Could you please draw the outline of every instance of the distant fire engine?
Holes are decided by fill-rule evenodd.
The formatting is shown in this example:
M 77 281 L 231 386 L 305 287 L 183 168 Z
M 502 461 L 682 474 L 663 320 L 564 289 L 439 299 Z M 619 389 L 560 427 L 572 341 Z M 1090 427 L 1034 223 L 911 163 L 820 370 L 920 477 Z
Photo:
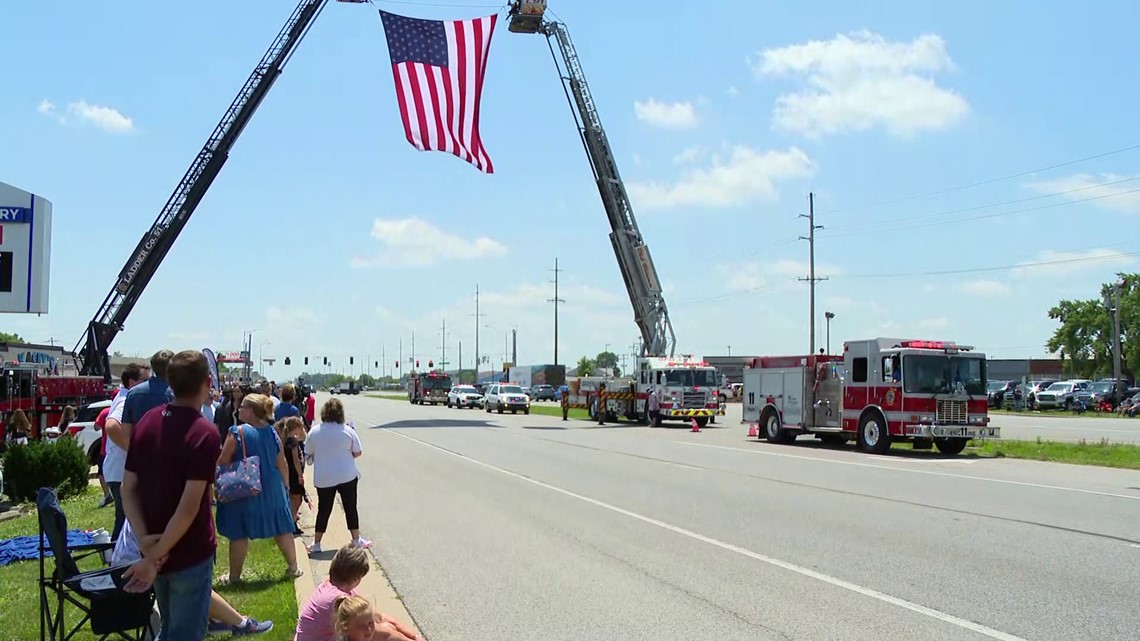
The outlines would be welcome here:
M 433 405 L 447 403 L 448 394 L 452 386 L 450 374 L 433 370 L 427 373 L 419 373 L 413 372 L 409 377 L 408 385 L 409 403 L 422 405 L 426 403 Z M 429 361 L 429 367 L 433 364 Z
M 703 361 L 687 356 L 672 357 L 649 357 L 637 359 L 635 374 L 627 377 L 593 376 L 568 378 L 570 407 L 589 409 L 592 418 L 597 418 L 594 406 L 601 383 L 605 383 L 607 394 L 605 415 L 608 420 L 623 418 L 649 424 L 647 401 L 650 388 L 658 390 L 660 402 L 660 415 L 662 420 L 695 420 L 702 427 L 712 421 L 719 412 L 718 380 L 715 368 Z
M 4 365 L 2 387 L 0 391 L 0 411 L 3 421 L 0 431 L 0 440 L 6 435 L 8 417 L 16 410 L 23 410 L 33 427 L 33 439 L 42 436 L 46 429 L 58 425 L 65 406 L 72 405 L 77 410 L 90 403 L 106 399 L 110 396 L 101 376 L 62 376 L 43 373 L 34 366 L 19 364 Z
M 813 434 L 826 443 L 843 443 L 854 438 L 861 450 L 879 454 L 887 452 L 894 441 L 913 441 L 915 449 L 928 449 L 933 445 L 944 454 L 960 454 L 970 439 L 1000 438 L 1000 428 L 988 426 L 985 355 L 954 342 L 879 338 L 844 342 L 844 355 L 781 356 L 754 358 L 744 371 L 743 406 L 744 422 L 758 425 L 760 435 L 773 443 L 792 443 L 799 434 Z

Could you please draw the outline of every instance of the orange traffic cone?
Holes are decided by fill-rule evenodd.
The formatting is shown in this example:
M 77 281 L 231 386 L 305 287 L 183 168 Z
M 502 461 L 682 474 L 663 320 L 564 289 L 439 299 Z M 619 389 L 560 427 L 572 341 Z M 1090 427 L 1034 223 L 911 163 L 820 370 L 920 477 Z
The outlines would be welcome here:
M 691 432 L 696 433 L 702 432 L 701 431 L 700 426 L 697 420 L 694 418 L 692 421 L 692 425 Z
M 757 424 L 750 424 L 747 435 L 748 438 L 755 438 L 759 436 Z

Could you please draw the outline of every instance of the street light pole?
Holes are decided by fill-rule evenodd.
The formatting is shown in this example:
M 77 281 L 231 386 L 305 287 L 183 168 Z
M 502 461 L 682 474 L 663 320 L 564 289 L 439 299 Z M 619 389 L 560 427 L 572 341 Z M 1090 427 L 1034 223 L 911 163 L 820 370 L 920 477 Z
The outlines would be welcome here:
M 825 312 L 826 330 L 826 343 L 827 353 L 830 354 L 830 323 L 832 319 L 834 319 L 835 315 L 833 312 L 827 311 Z

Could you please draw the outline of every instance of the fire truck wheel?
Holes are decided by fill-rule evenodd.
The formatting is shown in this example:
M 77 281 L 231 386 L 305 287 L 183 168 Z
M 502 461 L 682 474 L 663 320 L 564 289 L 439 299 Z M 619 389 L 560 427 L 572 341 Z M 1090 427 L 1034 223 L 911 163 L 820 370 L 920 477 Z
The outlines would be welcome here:
M 864 414 L 860 421 L 857 442 L 860 449 L 866 452 L 877 454 L 885 454 L 891 447 L 891 438 L 887 426 L 881 415 L 871 411 Z
M 947 438 L 936 438 L 934 441 L 935 445 L 940 453 L 950 456 L 958 455 L 963 451 L 969 441 L 964 438 L 955 439 Z
M 761 421 L 765 427 L 764 437 L 770 442 L 776 444 L 789 444 L 795 440 L 794 434 L 788 430 L 782 428 L 780 419 L 777 413 L 769 408 L 764 414 Z

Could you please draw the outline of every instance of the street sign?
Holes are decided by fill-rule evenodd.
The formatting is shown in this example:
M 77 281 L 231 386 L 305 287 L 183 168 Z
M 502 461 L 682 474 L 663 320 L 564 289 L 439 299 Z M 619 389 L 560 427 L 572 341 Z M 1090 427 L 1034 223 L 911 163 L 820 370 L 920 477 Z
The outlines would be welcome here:
M 45 199 L 7 184 L 0 182 L 0 271 L 0 313 L 29 313 L 42 314 L 48 312 L 51 226 L 52 222 L 52 203 Z

